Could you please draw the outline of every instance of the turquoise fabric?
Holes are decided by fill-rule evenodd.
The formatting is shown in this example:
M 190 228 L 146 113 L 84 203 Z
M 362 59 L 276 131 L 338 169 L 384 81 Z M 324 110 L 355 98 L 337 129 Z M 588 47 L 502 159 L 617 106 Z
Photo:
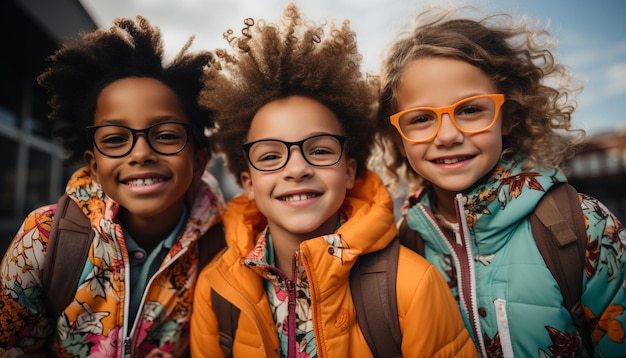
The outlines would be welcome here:
M 467 194 L 457 194 L 457 210 L 463 241 L 461 245 L 456 243 L 452 234 L 439 225 L 431 206 L 432 192 L 427 190 L 419 192 L 407 199 L 405 214 L 408 226 L 419 232 L 425 241 L 425 256 L 446 278 L 463 314 L 465 322 L 483 356 L 500 356 L 506 351 L 518 357 L 534 357 L 569 356 L 579 348 L 575 327 L 568 312 L 562 305 L 562 296 L 535 243 L 527 217 L 547 190 L 556 183 L 567 181 L 561 171 L 536 169 L 521 171 L 521 157 L 514 161 L 499 163 L 490 178 Z M 626 232 L 623 226 L 602 203 L 587 195 L 581 194 L 583 212 L 588 223 L 589 242 L 583 284 L 582 303 L 589 309 L 588 318 L 596 330 L 595 353 L 607 357 L 625 356 L 626 302 Z M 465 288 L 460 284 L 465 281 L 470 284 Z

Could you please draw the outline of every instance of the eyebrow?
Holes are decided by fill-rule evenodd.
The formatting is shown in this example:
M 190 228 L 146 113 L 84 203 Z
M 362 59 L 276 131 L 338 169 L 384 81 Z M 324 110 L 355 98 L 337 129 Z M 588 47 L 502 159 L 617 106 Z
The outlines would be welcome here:
M 180 118 L 173 116 L 169 116 L 161 116 L 150 118 L 148 120 L 148 126 L 158 123 L 163 122 L 174 122 L 189 123 L 184 121 Z M 129 119 L 112 118 L 108 118 L 102 120 L 99 125 L 116 125 L 129 126 L 130 122 L 134 121 Z
M 341 133 L 331 133 L 323 131 L 318 131 L 320 132 L 314 132 L 310 133 L 306 136 L 298 140 L 287 140 L 274 137 L 265 137 L 252 140 L 245 138 L 244 144 L 247 143 L 254 142 L 262 140 L 274 140 L 288 142 L 298 142 L 307 139 L 311 137 L 322 135 L 344 136 L 346 136 L 345 134 Z

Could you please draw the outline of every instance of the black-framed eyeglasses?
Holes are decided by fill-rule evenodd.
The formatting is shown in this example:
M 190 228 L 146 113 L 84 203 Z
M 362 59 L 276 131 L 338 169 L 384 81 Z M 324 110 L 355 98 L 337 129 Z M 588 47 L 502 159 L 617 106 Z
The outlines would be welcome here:
M 97 126 L 87 126 L 86 129 L 89 139 L 98 151 L 107 157 L 116 158 L 124 157 L 130 153 L 136 144 L 138 134 L 143 134 L 151 149 L 157 153 L 163 155 L 173 155 L 182 151 L 188 143 L 189 135 L 193 130 L 193 126 L 189 123 L 175 122 L 160 122 L 143 129 L 134 129 L 121 125 L 109 124 Z
M 276 139 L 263 139 L 243 144 L 243 149 L 251 166 L 258 171 L 275 171 L 285 167 L 290 158 L 292 146 L 297 146 L 305 159 L 310 165 L 320 167 L 331 166 L 339 162 L 342 156 L 345 140 L 345 136 L 330 134 L 321 134 L 309 137 L 297 142 L 289 142 Z

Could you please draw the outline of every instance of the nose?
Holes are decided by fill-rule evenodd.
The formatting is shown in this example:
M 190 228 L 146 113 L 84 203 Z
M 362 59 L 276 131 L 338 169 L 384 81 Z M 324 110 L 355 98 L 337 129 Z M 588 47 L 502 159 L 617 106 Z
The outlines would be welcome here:
M 312 176 L 312 167 L 306 160 L 300 149 L 296 146 L 290 148 L 290 155 L 288 161 L 283 169 L 283 173 L 285 178 L 299 180 Z
M 449 113 L 444 113 L 441 118 L 441 122 L 439 130 L 433 142 L 436 145 L 448 146 L 456 143 L 460 143 L 464 140 L 464 135 L 455 125 Z
M 128 156 L 132 162 L 138 163 L 142 163 L 150 161 L 154 161 L 156 157 L 155 153 L 150 146 L 147 138 L 144 133 L 138 133 L 135 139 L 135 143 Z

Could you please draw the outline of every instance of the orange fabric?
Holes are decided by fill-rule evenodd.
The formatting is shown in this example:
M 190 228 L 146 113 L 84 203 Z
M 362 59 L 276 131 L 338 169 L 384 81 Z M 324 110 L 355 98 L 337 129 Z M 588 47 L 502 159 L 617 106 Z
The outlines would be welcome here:
M 329 254 L 327 242 L 321 238 L 313 238 L 301 243 L 300 248 L 311 287 L 312 310 L 318 357 L 372 357 L 371 353 L 357 323 L 356 313 L 350 293 L 349 272 L 359 255 L 383 249 L 397 234 L 393 213 L 392 201 L 378 176 L 369 171 L 364 179 L 359 179 L 354 189 L 350 190 L 343 208 L 349 219 L 337 230 L 346 244 L 341 258 Z M 253 203 L 243 194 L 229 201 L 224 216 L 227 243 L 231 246 L 221 258 L 203 270 L 196 287 L 191 325 L 191 348 L 193 357 L 223 357 L 219 344 L 219 329 L 216 316 L 211 308 L 211 290 L 214 289 L 241 310 L 237 332 L 234 338 L 233 353 L 234 357 L 280 357 L 277 333 L 261 277 L 241 264 L 243 259 L 253 248 L 256 236 L 265 226 L 265 222 Z M 406 248 L 401 248 L 398 273 L 398 308 L 403 336 L 403 356 L 446 357 L 476 357 L 477 353 L 465 328 L 453 297 L 437 270 L 426 261 Z

